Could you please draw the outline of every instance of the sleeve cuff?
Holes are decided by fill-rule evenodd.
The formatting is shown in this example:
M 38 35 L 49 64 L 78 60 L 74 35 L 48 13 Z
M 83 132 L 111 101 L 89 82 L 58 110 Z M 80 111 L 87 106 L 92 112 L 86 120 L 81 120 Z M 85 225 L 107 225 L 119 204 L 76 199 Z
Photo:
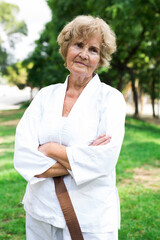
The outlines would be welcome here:
M 73 172 L 71 170 L 67 169 L 67 170 L 72 177 L 73 177 Z
M 30 181 L 29 182 L 31 185 L 45 180 L 47 178 L 42 178 L 32 177 Z
M 45 180 L 47 178 L 40 178 L 34 177 L 35 175 L 41 174 L 46 171 L 57 162 L 53 159 L 49 158 L 48 157 L 49 161 L 48 165 L 44 168 L 40 169 L 42 170 L 36 171 L 36 174 L 34 174 L 34 176 L 32 176 L 30 180 L 29 181 L 30 184 L 34 184 Z

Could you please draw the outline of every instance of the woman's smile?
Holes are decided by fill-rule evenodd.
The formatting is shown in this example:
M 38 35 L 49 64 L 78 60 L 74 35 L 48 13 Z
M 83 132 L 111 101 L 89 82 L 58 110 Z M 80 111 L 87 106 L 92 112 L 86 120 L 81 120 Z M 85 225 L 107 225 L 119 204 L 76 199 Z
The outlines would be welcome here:
M 89 65 L 83 62 L 79 61 L 76 61 L 78 60 L 74 61 L 75 63 L 83 66 L 87 66 Z

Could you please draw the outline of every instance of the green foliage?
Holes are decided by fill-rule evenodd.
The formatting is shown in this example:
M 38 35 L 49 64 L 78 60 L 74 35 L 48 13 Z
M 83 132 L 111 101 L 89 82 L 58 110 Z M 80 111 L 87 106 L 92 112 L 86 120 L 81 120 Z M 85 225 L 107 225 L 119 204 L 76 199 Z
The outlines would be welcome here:
M 5 31 L 7 35 L 18 33 L 23 33 L 21 34 L 27 35 L 27 28 L 24 22 L 24 21 L 19 22 L 17 19 L 17 15 L 19 11 L 19 7 L 16 5 L 8 3 L 1 1 L 0 2 L 0 24 L 4 31 Z
M 155 189 L 153 184 L 153 189 L 143 185 L 140 181 L 136 183 L 133 174 L 135 169 L 142 167 L 152 170 L 152 168 L 159 170 L 160 168 L 160 127 L 146 123 L 142 121 L 127 117 L 126 124 L 126 132 L 122 149 L 117 167 L 117 182 L 121 203 L 121 216 L 122 220 L 121 229 L 119 232 L 119 240 L 158 240 L 160 235 L 160 231 L 159 227 L 160 223 L 160 185 Z M 14 170 L 13 165 L 14 138 L 16 125 L 21 117 L 24 110 L 20 110 L 4 111 L 0 111 L 0 193 L 0 239 L 7 240 L 25 240 L 25 213 L 21 203 L 25 190 L 26 183 L 18 173 Z
M 65 70 L 63 61 L 58 52 L 58 46 L 56 42 L 56 39 L 53 32 L 53 25 L 52 23 L 48 23 L 46 24 L 46 28 L 44 31 L 41 35 L 40 39 L 36 41 L 37 46 L 36 47 L 32 55 L 22 63 L 25 67 L 29 63 L 33 63 L 33 66 L 29 69 L 28 70 L 28 78 L 27 85 L 31 86 L 32 87 L 38 87 L 40 88 L 48 85 L 51 84 L 59 82 L 64 82 L 64 79 L 66 75 L 67 74 Z
M 15 85 L 19 87 L 19 89 L 23 89 L 26 85 L 27 81 L 27 69 L 24 67 L 23 67 L 21 62 L 16 62 L 18 63 L 11 65 L 13 66 L 8 66 L 7 71 L 8 78 L 7 76 L 8 81 L 11 85 Z
M 24 21 L 18 21 L 17 19 L 17 15 L 19 11 L 19 9 L 16 5 L 4 2 L 5 1 L 0 1 L 0 29 L 5 35 L 7 39 L 7 41 L 11 47 L 14 47 L 16 41 L 17 43 L 18 39 L 18 36 L 23 35 L 27 35 L 27 27 Z M 3 41 L 4 41 L 1 36 L 0 39 L 0 72 L 5 73 L 6 73 L 6 69 L 8 62 L 8 55 L 9 55 L 4 47 Z
M 4 30 L 8 31 L 13 25 L 13 24 L 15 21 L 15 16 L 13 15 L 13 11 L 15 15 L 19 10 L 18 6 L 14 5 L 15 4 L 10 4 L 3 1 L 0 1 L 0 21 L 4 28 Z
M 0 44 L 0 72 L 4 73 L 5 75 L 6 73 L 6 68 L 7 60 L 8 56 L 6 51 Z

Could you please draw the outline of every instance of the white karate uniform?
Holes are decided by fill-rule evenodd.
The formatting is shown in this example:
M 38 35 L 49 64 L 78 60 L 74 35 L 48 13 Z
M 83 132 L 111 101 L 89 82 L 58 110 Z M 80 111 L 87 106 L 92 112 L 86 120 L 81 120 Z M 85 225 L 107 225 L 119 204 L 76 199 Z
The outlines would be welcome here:
M 35 178 L 34 176 L 42 173 L 52 166 L 56 162 L 54 159 L 47 157 L 38 151 L 38 146 L 47 142 L 56 142 L 66 146 L 67 154 L 71 168 L 70 175 L 64 177 L 64 181 L 72 201 L 82 232 L 97 233 L 103 233 L 115 231 L 120 227 L 120 208 L 118 195 L 116 187 L 115 168 L 120 151 L 124 135 L 124 126 L 126 107 L 123 95 L 117 90 L 101 82 L 97 74 L 96 74 L 84 89 L 74 105 L 67 118 L 62 117 L 63 104 L 68 81 L 68 77 L 64 84 L 57 84 L 46 87 L 39 91 L 29 107 L 24 114 L 17 127 L 16 133 L 14 162 L 15 168 L 28 182 L 26 192 L 23 201 L 26 212 L 34 218 L 59 228 L 67 229 L 65 221 L 58 201 L 55 192 L 54 182 L 52 178 Z M 100 146 L 89 146 L 90 143 L 100 135 L 105 133 L 112 136 L 111 142 L 106 145 Z
M 68 229 L 57 228 L 52 225 L 49 224 L 35 219 L 33 218 L 28 214 L 26 214 L 26 230 L 27 228 L 26 235 L 26 240 L 71 240 L 71 237 L 69 232 Z M 84 236 L 84 240 L 118 240 L 118 229 L 112 232 L 100 233 L 96 233 L 82 232 L 83 238 Z

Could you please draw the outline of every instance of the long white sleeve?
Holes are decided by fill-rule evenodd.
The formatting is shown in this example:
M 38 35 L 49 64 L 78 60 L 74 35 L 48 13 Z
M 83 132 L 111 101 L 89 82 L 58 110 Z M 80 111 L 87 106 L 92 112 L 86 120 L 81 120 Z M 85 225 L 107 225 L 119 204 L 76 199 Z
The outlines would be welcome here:
M 41 102 L 42 98 L 42 89 L 36 96 L 29 107 L 25 112 L 17 127 L 16 132 L 15 143 L 14 164 L 15 168 L 23 177 L 25 179 L 31 183 L 37 183 L 35 182 L 46 180 L 43 178 L 38 178 L 34 177 L 35 175 L 43 173 L 45 171 L 53 165 L 56 161 L 53 159 L 46 157 L 45 155 L 38 151 L 39 142 L 38 139 L 38 131 L 40 127 L 40 123 L 43 110 Z
M 101 116 L 101 120 L 99 128 L 99 133 L 101 134 L 106 133 L 106 135 L 110 135 L 112 137 L 111 142 L 106 145 L 100 146 L 73 146 L 67 147 L 67 155 L 71 166 L 72 172 L 73 177 L 77 185 L 83 184 L 84 183 L 95 179 L 101 176 L 110 174 L 114 169 L 116 165 L 119 155 L 124 135 L 124 127 L 126 108 L 125 102 L 123 96 L 120 92 L 116 91 L 109 98 L 104 101 L 104 105 Z

